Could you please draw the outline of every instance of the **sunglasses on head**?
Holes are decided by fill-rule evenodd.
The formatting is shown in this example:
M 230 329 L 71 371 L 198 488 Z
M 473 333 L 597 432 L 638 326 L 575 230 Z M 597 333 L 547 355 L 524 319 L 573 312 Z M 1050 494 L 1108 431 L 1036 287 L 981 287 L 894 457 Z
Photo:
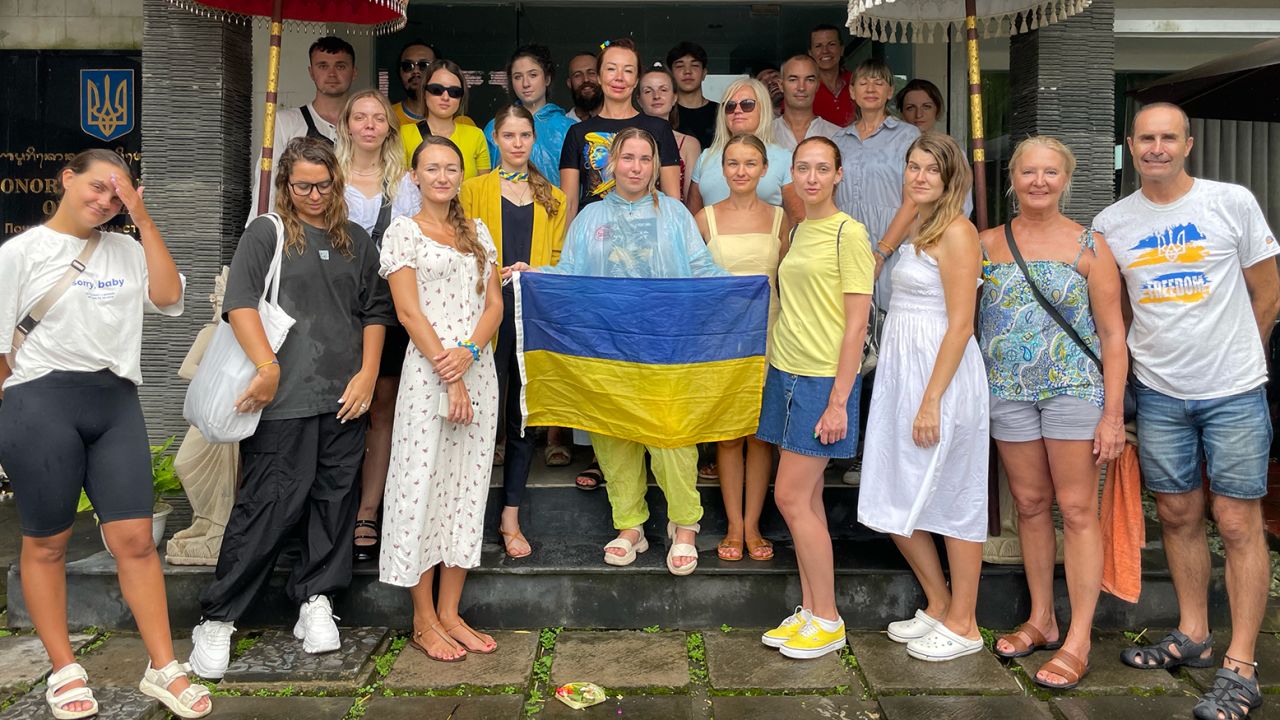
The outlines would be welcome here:
M 430 83 L 425 86 L 426 92 L 433 96 L 440 96 L 447 93 L 450 98 L 459 99 L 463 97 L 463 87 L 459 86 L 447 86 L 436 83 Z
M 745 99 L 740 101 L 731 100 L 724 103 L 725 115 L 732 114 L 740 108 L 745 113 L 749 113 L 755 110 L 758 101 L 751 99 Z
M 402 60 L 399 65 L 401 72 L 410 72 L 416 68 L 417 70 L 425 72 L 428 67 L 432 64 L 432 61 L 426 60 L 420 60 L 416 61 L 408 60 Z

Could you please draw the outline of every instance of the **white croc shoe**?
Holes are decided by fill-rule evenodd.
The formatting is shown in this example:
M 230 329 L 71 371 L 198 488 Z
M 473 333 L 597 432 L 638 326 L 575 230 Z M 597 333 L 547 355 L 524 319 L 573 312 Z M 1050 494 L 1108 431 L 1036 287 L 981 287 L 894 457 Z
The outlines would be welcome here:
M 960 636 L 951 631 L 944 623 L 939 622 L 928 634 L 907 643 L 907 653 L 914 658 L 930 662 L 942 662 L 952 660 L 979 652 L 985 648 L 981 638 L 971 640 Z
M 902 643 L 907 643 L 917 638 L 923 637 L 936 627 L 940 621 L 926 614 L 923 609 L 918 609 L 913 617 L 906 620 L 893 622 L 888 625 L 887 632 L 889 638 L 895 642 Z

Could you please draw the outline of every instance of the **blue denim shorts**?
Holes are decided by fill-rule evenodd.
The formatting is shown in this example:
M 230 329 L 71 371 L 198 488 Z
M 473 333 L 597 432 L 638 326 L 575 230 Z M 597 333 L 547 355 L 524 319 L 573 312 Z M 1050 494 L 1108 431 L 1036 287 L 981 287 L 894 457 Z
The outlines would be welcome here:
M 1212 494 L 1239 499 L 1256 499 L 1266 496 L 1269 454 L 1272 437 L 1272 427 L 1264 386 L 1241 394 L 1203 400 L 1182 400 L 1165 395 L 1135 381 L 1138 404 L 1137 420 L 1140 464 L 1146 486 L 1153 492 L 1179 494 L 1199 489 L 1202 485 L 1201 462 L 1206 462 Z
M 859 420 L 859 399 L 862 380 L 859 374 L 846 403 L 848 430 L 845 438 L 830 444 L 822 444 L 814 435 L 814 429 L 827 406 L 835 378 L 802 376 L 782 371 L 770 365 L 766 378 L 757 437 L 790 452 L 811 456 L 835 458 L 853 458 L 857 451 Z

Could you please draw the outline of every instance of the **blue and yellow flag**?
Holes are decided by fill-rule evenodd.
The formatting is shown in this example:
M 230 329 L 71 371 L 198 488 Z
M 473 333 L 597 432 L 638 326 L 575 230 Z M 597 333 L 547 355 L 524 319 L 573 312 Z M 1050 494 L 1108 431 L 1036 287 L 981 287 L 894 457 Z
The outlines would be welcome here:
M 770 289 L 765 276 L 682 279 L 629 279 L 522 273 L 515 278 L 517 340 L 523 389 L 521 403 L 527 426 L 566 426 L 668 449 L 753 435 L 757 428 L 765 369 L 766 334 Z

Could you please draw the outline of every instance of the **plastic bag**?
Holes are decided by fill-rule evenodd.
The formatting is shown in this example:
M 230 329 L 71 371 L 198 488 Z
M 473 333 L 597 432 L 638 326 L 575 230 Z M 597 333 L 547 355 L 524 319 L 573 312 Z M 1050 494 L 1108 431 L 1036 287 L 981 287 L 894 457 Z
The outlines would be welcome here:
M 184 404 L 183 415 L 210 443 L 226 443 L 237 442 L 254 434 L 262 412 L 242 413 L 236 409 L 235 402 L 249 385 L 258 371 L 244 352 L 227 322 L 219 320 L 211 341 L 188 388 Z M 279 286 L 284 239 L 284 229 L 278 216 L 273 213 L 267 215 L 276 226 L 277 242 L 275 253 L 268 271 L 258 309 L 266 335 L 273 352 L 278 352 L 295 320 L 278 305 Z

